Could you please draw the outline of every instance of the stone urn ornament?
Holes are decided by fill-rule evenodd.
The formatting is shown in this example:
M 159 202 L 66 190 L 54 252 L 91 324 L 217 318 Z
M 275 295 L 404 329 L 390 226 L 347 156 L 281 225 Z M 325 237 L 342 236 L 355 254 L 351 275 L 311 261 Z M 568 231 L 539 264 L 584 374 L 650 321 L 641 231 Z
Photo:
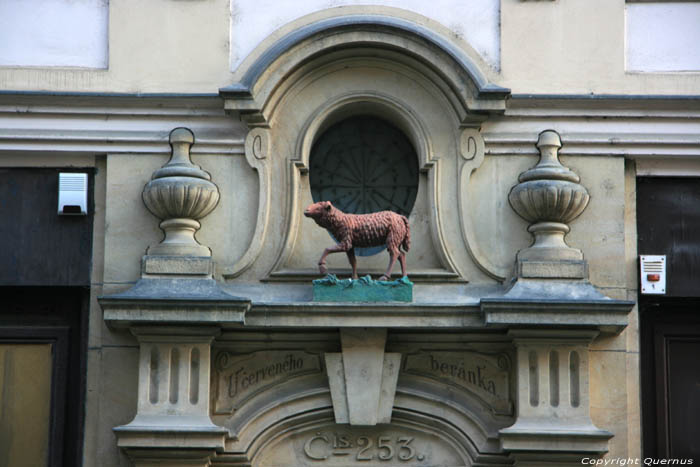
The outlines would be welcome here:
M 590 197 L 586 188 L 580 184 L 580 177 L 575 173 L 560 163 L 557 152 L 562 145 L 559 134 L 552 130 L 546 130 L 539 135 L 537 146 L 540 152 L 540 160 L 536 166 L 519 175 L 519 183 L 512 188 L 508 197 L 510 204 L 517 214 L 531 223 L 527 230 L 534 236 L 534 242 L 530 247 L 520 251 L 517 257 L 519 263 L 527 262 L 552 265 L 557 263 L 572 262 L 584 265 L 582 252 L 566 244 L 564 237 L 570 230 L 569 223 L 578 217 L 587 207 Z M 544 275 L 546 268 L 538 268 Z
M 211 257 L 211 252 L 209 248 L 198 243 L 194 236 L 196 231 L 201 227 L 199 220 L 213 211 L 219 200 L 219 192 L 217 186 L 211 182 L 211 175 L 190 161 L 190 148 L 194 143 L 194 134 L 188 128 L 176 128 L 170 134 L 169 141 L 172 148 L 171 160 L 153 174 L 152 178 L 144 188 L 142 198 L 149 211 L 161 220 L 160 227 L 165 232 L 165 237 L 160 243 L 149 248 L 148 255 L 159 256 L 178 256 Z

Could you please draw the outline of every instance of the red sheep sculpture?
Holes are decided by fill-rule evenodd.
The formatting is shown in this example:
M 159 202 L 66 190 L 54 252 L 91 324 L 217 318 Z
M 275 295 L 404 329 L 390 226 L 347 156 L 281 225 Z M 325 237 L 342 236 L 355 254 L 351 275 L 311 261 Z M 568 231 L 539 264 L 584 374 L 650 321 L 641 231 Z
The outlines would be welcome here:
M 330 201 L 321 201 L 308 206 L 304 213 L 305 217 L 310 217 L 320 226 L 328 230 L 338 243 L 334 246 L 325 249 L 318 263 L 320 274 L 327 274 L 326 258 L 330 253 L 345 252 L 352 268 L 352 279 L 358 279 L 354 247 L 372 247 L 385 245 L 390 255 L 390 261 L 385 274 L 381 276 L 379 280 L 388 280 L 397 257 L 401 266 L 402 276 L 406 276 L 406 254 L 410 247 L 410 227 L 406 217 L 391 211 L 384 211 L 368 214 L 347 214 L 334 207 Z

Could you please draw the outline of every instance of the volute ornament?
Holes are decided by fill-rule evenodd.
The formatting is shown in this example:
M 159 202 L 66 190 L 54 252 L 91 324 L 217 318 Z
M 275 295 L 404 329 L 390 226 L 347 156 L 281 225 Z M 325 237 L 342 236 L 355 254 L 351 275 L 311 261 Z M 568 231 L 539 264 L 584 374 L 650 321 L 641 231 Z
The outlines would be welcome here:
M 563 238 L 570 230 L 569 223 L 580 215 L 587 207 L 590 197 L 585 187 L 579 184 L 580 176 L 561 164 L 558 157 L 558 150 L 562 146 L 559 134 L 552 130 L 546 130 L 539 135 L 537 146 L 540 152 L 540 160 L 536 166 L 519 175 L 519 184 L 512 188 L 508 198 L 511 206 L 519 216 L 532 223 L 527 230 L 534 235 L 534 244 L 518 253 L 518 261 L 583 261 L 583 255 L 580 250 L 569 247 Z
M 160 227 L 166 234 L 162 242 L 149 248 L 148 254 L 159 256 L 211 256 L 210 249 L 198 243 L 194 236 L 195 232 L 202 226 L 198 221 L 213 211 L 219 200 L 218 188 L 211 180 L 211 175 L 190 161 L 190 148 L 194 143 L 194 135 L 188 128 L 176 128 L 170 134 L 169 142 L 172 148 L 171 160 L 153 174 L 152 179 L 144 188 L 142 198 L 149 211 L 161 220 Z

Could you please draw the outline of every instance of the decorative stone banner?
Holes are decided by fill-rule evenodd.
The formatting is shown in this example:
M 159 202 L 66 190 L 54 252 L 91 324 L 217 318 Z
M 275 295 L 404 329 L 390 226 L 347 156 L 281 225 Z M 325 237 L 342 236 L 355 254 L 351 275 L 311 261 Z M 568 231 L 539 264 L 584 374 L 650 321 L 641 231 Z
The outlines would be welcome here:
M 438 351 L 410 354 L 406 356 L 403 363 L 402 372 L 426 377 L 450 384 L 471 393 L 485 402 L 496 415 L 513 415 L 513 402 L 510 396 L 510 360 L 506 354 L 489 355 L 473 352 L 448 352 Z
M 231 414 L 252 397 L 276 385 L 297 377 L 322 372 L 321 354 L 316 354 L 293 350 L 275 351 L 263 351 L 245 354 L 238 354 L 225 350 L 221 350 L 215 355 L 214 366 L 215 393 L 214 414 Z
M 267 448 L 253 465 L 278 466 L 284 465 L 307 466 L 354 466 L 359 465 L 368 467 L 377 466 L 430 466 L 443 465 L 448 466 L 471 465 L 465 453 L 461 453 L 457 447 L 430 430 L 418 430 L 392 424 L 369 427 L 358 427 L 329 425 L 293 434 L 278 441 Z

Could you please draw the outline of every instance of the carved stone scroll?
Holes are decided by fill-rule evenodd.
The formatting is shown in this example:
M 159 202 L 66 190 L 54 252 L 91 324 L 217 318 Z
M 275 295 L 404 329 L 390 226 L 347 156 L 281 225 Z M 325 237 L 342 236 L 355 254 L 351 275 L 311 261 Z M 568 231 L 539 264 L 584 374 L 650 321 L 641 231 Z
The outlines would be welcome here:
M 245 143 L 245 153 L 248 164 L 257 171 L 259 184 L 258 207 L 255 229 L 251 242 L 242 257 L 233 264 L 223 267 L 223 276 L 227 278 L 233 278 L 243 273 L 252 266 L 260 254 L 265 241 L 268 230 L 270 208 L 269 204 L 271 187 L 269 162 L 270 148 L 271 144 L 269 130 L 265 128 L 253 128 L 247 135 Z
M 460 135 L 459 147 L 462 159 L 458 175 L 458 191 L 459 215 L 463 240 L 471 257 L 479 268 L 486 274 L 492 278 L 500 281 L 504 280 L 507 273 L 502 267 L 494 264 L 479 246 L 474 228 L 475 220 L 471 214 L 472 204 L 475 200 L 469 193 L 472 174 L 483 164 L 485 153 L 485 144 L 482 136 L 478 129 L 472 128 L 464 128 Z

